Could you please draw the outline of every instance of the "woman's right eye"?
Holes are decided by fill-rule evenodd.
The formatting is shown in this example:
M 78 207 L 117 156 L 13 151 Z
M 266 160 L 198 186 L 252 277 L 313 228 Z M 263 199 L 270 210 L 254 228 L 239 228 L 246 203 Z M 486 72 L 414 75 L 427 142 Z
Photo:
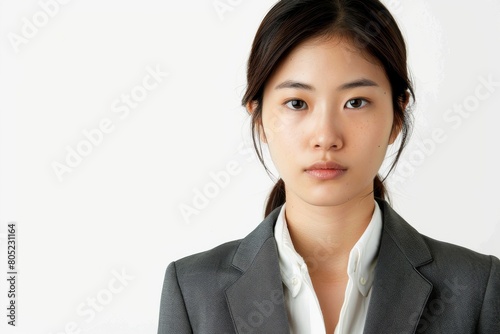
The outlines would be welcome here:
M 307 104 L 302 100 L 291 100 L 287 102 L 286 103 L 285 105 L 289 108 L 293 110 L 302 110 L 306 108 L 307 106 Z

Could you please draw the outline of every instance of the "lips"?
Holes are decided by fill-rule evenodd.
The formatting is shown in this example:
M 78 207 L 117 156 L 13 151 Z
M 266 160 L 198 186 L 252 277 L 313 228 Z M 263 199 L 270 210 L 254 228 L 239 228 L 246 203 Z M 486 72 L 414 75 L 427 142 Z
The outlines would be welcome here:
M 343 175 L 347 170 L 347 168 L 335 162 L 331 161 L 321 161 L 312 165 L 305 170 L 306 173 L 313 177 L 317 179 L 324 180 L 331 180 L 339 177 Z
M 331 161 L 322 161 L 314 164 L 307 168 L 306 171 L 313 170 L 347 170 L 347 168 L 335 162 Z

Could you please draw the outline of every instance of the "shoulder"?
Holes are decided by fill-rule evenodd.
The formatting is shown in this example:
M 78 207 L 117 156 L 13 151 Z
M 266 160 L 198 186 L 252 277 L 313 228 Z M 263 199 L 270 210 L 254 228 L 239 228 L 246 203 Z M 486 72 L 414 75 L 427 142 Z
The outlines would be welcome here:
M 472 282 L 471 284 L 486 286 L 488 280 L 492 279 L 500 281 L 500 263 L 499 259 L 493 256 L 483 254 L 461 246 L 442 241 L 437 240 L 426 235 L 422 234 L 409 224 L 384 201 L 379 201 L 384 215 L 384 232 L 388 237 L 406 257 L 410 263 L 432 282 L 438 284 L 437 281 L 443 281 L 443 278 L 451 278 L 467 282 Z
M 447 287 L 454 287 L 454 292 L 466 295 L 475 293 L 484 296 L 488 288 L 494 286 L 498 289 L 500 286 L 500 261 L 497 257 L 490 255 L 486 255 L 458 245 L 436 240 L 425 235 L 421 235 L 428 246 L 432 255 L 432 262 L 418 269 L 435 285 L 443 285 Z M 500 290 L 495 291 L 499 294 Z
M 500 333 L 500 261 L 496 256 L 482 254 L 460 246 L 441 241 L 422 235 L 432 254 L 432 262 L 417 269 L 433 286 L 433 291 L 429 299 L 429 303 L 425 311 L 428 315 L 424 322 L 432 323 L 432 320 L 442 312 L 454 313 L 454 317 L 457 321 L 469 318 L 475 321 L 474 327 L 477 333 Z
M 487 333 L 500 333 L 500 260 L 494 256 L 482 254 L 461 246 L 434 239 L 419 232 L 411 226 L 392 209 L 386 201 L 379 201 L 383 212 L 384 222 L 383 233 L 379 253 L 379 276 L 396 286 L 400 284 L 393 277 L 404 278 L 404 283 L 398 287 L 404 289 L 409 280 L 416 273 L 429 284 L 430 288 L 419 324 L 421 332 L 427 328 L 443 331 L 459 324 L 468 332 Z M 386 295 L 389 291 L 384 287 L 381 291 Z M 417 289 L 411 293 L 417 294 Z
M 167 270 L 175 270 L 178 281 L 187 281 L 192 282 L 198 279 L 205 281 L 211 279 L 221 282 L 221 280 L 230 282 L 234 280 L 244 272 L 251 264 L 264 245 L 269 239 L 274 237 L 274 225 L 280 209 L 279 207 L 270 214 L 250 233 L 242 239 L 230 241 L 203 252 L 187 256 L 171 263 Z
M 177 260 L 170 265 L 174 265 L 178 277 L 181 278 L 185 276 L 200 276 L 201 278 L 206 277 L 207 274 L 215 272 L 219 272 L 222 270 L 228 270 L 231 266 L 233 258 L 242 240 L 234 240 L 217 246 L 209 250 L 187 256 Z
M 495 256 L 483 254 L 462 246 L 434 239 L 426 235 L 420 234 L 430 249 L 435 265 L 436 266 L 464 271 L 464 270 L 471 271 L 482 271 L 487 270 L 488 272 L 493 265 L 498 265 L 499 261 Z

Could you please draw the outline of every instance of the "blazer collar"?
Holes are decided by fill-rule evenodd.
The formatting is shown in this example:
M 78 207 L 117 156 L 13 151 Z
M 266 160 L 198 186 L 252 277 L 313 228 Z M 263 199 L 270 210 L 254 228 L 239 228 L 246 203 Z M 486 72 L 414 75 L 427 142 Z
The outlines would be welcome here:
M 391 208 L 387 202 L 377 199 L 383 213 L 383 229 L 371 298 L 364 330 L 364 334 L 379 333 L 415 333 L 421 316 L 433 287 L 431 283 L 419 272 L 417 268 L 432 262 L 432 257 L 429 249 L 421 235 Z
M 432 284 L 418 272 L 418 267 L 432 262 L 432 256 L 422 236 L 392 209 L 386 201 L 377 198 L 383 217 L 383 229 L 375 274 L 375 278 L 364 331 L 365 334 L 378 333 L 415 333 L 421 315 L 432 290 Z M 247 333 L 251 332 L 284 334 L 289 332 L 288 321 L 279 266 L 278 253 L 274 236 L 274 227 L 281 207 L 277 207 L 258 227 L 242 240 L 232 260 L 232 266 L 243 273 L 226 291 L 226 298 L 237 333 Z
M 289 333 L 288 321 L 284 299 L 284 295 L 278 259 L 278 255 L 274 233 L 274 227 L 280 208 L 276 208 L 252 233 L 242 240 L 233 258 L 232 266 L 241 271 L 242 275 L 225 291 L 226 298 L 233 321 L 237 333 L 268 333 L 285 334 Z

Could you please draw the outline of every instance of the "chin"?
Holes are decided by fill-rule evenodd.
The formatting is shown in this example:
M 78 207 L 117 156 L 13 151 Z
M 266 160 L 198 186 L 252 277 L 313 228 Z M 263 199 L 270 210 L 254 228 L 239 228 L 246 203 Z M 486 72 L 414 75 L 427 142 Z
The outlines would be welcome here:
M 337 206 L 344 204 L 350 201 L 351 197 L 347 194 L 341 194 L 335 195 L 337 194 L 328 193 L 330 194 L 316 195 L 312 195 L 304 198 L 307 203 L 314 206 L 326 207 Z
M 364 199 L 369 198 L 373 198 L 373 194 L 368 192 L 353 192 L 343 191 L 338 189 L 334 190 L 326 191 L 323 190 L 308 194 L 309 195 L 302 197 L 309 205 L 325 207 L 328 206 L 337 206 L 345 204 L 353 200 L 360 202 Z

